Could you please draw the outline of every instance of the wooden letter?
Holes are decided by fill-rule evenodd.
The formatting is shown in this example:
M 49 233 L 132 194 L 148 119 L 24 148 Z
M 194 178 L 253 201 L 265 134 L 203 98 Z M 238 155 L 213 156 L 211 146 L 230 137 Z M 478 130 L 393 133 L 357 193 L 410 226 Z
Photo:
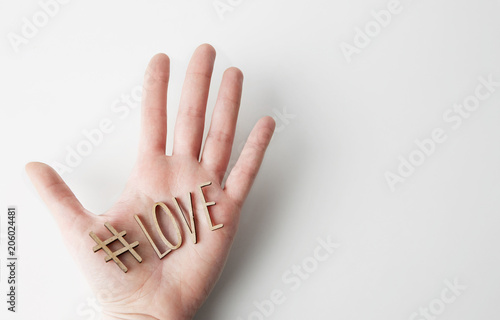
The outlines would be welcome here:
M 203 205 L 207 220 L 207 221 L 209 224 L 211 230 L 213 231 L 223 227 L 223 224 L 219 224 L 215 226 L 214 227 L 209 213 L 208 207 L 217 204 L 214 202 L 206 202 L 205 196 L 204 196 L 202 188 L 208 186 L 209 186 L 213 183 L 211 182 L 207 182 L 200 185 L 199 186 L 200 193 L 203 200 Z
M 161 259 L 173 250 L 174 250 L 180 247 L 182 243 L 182 237 L 180 233 L 180 229 L 178 224 L 171 212 L 168 208 L 164 203 L 158 202 L 153 206 L 152 213 L 153 218 L 156 229 L 160 237 L 164 243 L 169 249 L 162 253 L 161 253 L 149 234 L 138 215 L 134 215 L 134 217 L 137 222 L 150 243 L 160 259 Z M 172 220 L 176 229 L 177 234 L 178 242 L 175 246 L 168 241 L 164 235 L 159 225 L 157 217 L 156 208 L 159 205 L 164 211 Z
M 157 255 L 158 255 L 159 259 L 161 259 L 173 250 L 170 249 L 166 250 L 164 253 L 160 253 L 159 249 L 158 248 L 152 239 L 150 235 L 143 224 L 138 215 L 136 214 L 134 217 L 143 232 L 152 246 Z
M 175 218 L 171 212 L 165 204 L 161 202 L 158 202 L 153 206 L 152 213 L 154 221 L 157 231 L 160 236 L 162 240 L 170 249 L 174 250 L 180 247 L 182 243 L 182 237 L 180 232 L 180 228 Z M 164 235 L 159 225 L 157 218 L 156 207 L 160 206 L 164 211 L 171 219 L 173 223 L 175 226 L 177 234 L 178 242 L 175 246 L 168 241 Z
M 188 223 L 187 218 L 179 204 L 175 196 L 173 199 L 179 213 L 183 218 L 185 223 L 189 230 L 194 244 L 198 243 L 197 242 L 196 231 L 196 225 L 195 225 L 193 209 L 192 202 L 192 196 L 191 192 L 188 193 L 189 199 L 189 205 L 188 209 L 189 209 L 190 224 Z

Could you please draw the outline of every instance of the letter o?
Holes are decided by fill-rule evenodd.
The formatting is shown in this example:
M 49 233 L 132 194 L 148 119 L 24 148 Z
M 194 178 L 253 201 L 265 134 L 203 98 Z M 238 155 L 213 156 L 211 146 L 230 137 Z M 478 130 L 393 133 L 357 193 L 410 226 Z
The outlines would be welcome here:
M 309 257 L 305 259 L 304 260 L 302 264 L 303 267 L 306 272 L 310 273 L 315 272 L 318 266 L 318 262 L 314 259 L 315 258 Z
M 152 212 L 154 223 L 156 227 L 158 233 L 163 242 L 171 249 L 174 250 L 180 247 L 182 243 L 182 237 L 180 232 L 180 228 L 176 220 L 171 212 L 165 204 L 161 202 L 157 202 L 153 207 Z M 174 225 L 175 226 L 178 240 L 178 242 L 175 246 L 168 241 L 164 235 L 160 227 L 158 222 L 156 208 L 158 206 L 160 206 L 163 210 L 170 218 Z
M 419 150 L 415 150 L 411 152 L 409 156 L 409 160 L 411 163 L 412 164 L 417 167 L 423 164 L 424 163 L 426 158 L 424 154 Z M 416 158 L 415 160 L 415 156 L 418 156 L 417 160 Z
M 37 11 L 33 16 L 33 23 L 38 27 L 42 27 L 46 26 L 49 20 L 49 18 L 47 14 L 43 11 Z M 41 18 L 44 20 L 40 21 L 40 19 Z
M 466 98 L 464 102 L 464 107 L 469 111 L 476 111 L 479 106 L 479 100 L 474 96 L 470 96 Z
M 429 306 L 430 311 L 435 315 L 441 315 L 445 310 L 445 306 L 444 304 L 441 300 L 437 299 L 433 299 L 435 300 L 432 300 Z
M 366 24 L 365 29 L 366 34 L 373 38 L 374 37 L 375 37 L 381 32 L 381 28 L 380 24 L 375 21 L 371 21 Z M 372 29 L 374 28 L 375 30 Z
M 78 153 L 83 156 L 87 156 L 91 154 L 93 148 L 91 143 L 89 141 L 85 140 L 84 140 L 79 143 L 78 144 L 76 148 Z M 85 147 L 85 149 L 82 148 Z
M 139 102 L 141 100 L 142 96 L 142 88 L 140 86 L 136 86 L 132 89 L 131 94 L 132 98 L 136 101 Z

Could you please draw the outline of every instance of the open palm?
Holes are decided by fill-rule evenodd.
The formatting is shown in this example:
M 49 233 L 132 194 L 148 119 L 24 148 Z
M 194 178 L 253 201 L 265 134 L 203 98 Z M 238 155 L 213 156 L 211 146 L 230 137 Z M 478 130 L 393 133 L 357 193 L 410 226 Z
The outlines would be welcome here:
M 141 135 L 138 159 L 124 192 L 117 203 L 105 214 L 95 215 L 84 208 L 53 168 L 41 163 L 29 163 L 26 169 L 37 190 L 53 214 L 70 249 L 83 271 L 101 304 L 105 319 L 191 319 L 212 289 L 222 270 L 238 225 L 240 210 L 255 178 L 274 130 L 274 120 L 269 117 L 262 118 L 253 129 L 235 166 L 231 171 L 223 189 L 221 185 L 230 158 L 241 95 L 243 75 L 237 68 L 230 68 L 224 73 L 205 146 L 200 160 L 207 100 L 215 56 L 215 50 L 210 45 L 202 45 L 195 51 L 188 67 L 175 127 L 173 156 L 165 155 L 167 128 L 166 104 L 170 62 L 166 55 L 158 54 L 151 61 L 146 71 L 143 89 Z M 152 218 L 152 208 L 156 202 L 164 202 L 176 218 L 181 231 L 182 245 L 160 260 L 134 218 L 137 214 L 162 253 L 168 249 L 158 236 Z M 113 261 L 104 262 L 105 254 L 102 250 L 94 253 L 92 249 L 96 244 L 89 234 L 92 230 L 102 241 L 113 236 L 103 225 L 108 221 L 118 232 L 127 231 L 125 238 L 129 243 L 139 241 L 140 245 L 135 249 L 143 261 L 139 264 L 128 251 L 118 257 L 129 269 L 124 274 Z M 173 197 L 176 197 L 189 222 L 189 193 L 191 191 L 197 238 L 196 245 L 192 240 L 190 231 L 177 211 Z M 170 242 L 176 245 L 178 238 L 171 220 L 157 207 L 159 223 Z M 209 209 L 213 224 L 224 224 L 222 228 L 212 231 L 205 214 L 199 184 L 211 181 L 211 185 L 203 188 L 206 200 L 216 202 Z

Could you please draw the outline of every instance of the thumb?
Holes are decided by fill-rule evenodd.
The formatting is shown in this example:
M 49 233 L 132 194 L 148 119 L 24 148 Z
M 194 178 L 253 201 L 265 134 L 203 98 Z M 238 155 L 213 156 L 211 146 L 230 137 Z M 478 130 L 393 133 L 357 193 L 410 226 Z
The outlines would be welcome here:
M 86 230 L 91 225 L 91 214 L 86 211 L 70 189 L 54 169 L 44 163 L 32 162 L 26 165 L 26 171 L 36 190 L 51 212 L 65 237 L 68 232 L 71 234 L 80 234 Z

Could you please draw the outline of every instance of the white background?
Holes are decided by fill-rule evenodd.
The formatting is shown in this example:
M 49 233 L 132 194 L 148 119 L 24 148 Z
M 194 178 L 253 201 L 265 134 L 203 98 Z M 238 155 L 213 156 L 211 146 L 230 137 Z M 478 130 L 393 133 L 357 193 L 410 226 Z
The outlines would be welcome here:
M 443 307 L 436 319 L 498 319 L 500 310 L 500 196 L 500 87 L 455 129 L 442 118 L 446 111 L 474 94 L 480 77 L 500 80 L 500 3 L 496 0 L 401 1 L 402 10 L 348 63 L 340 44 L 352 44 L 356 31 L 375 21 L 371 12 L 387 8 L 387 0 L 290 1 L 233 0 L 232 10 L 219 17 L 211 1 L 69 1 L 16 52 L 8 34 L 22 35 L 23 18 L 31 19 L 41 9 L 37 1 L 0 1 L 0 110 L 1 172 L 0 319 L 94 319 L 93 296 L 68 253 L 51 215 L 36 195 L 23 170 L 26 162 L 64 163 L 68 147 L 74 148 L 85 139 L 81 131 L 95 129 L 103 118 L 111 119 L 114 129 L 72 172 L 62 175 L 84 205 L 98 214 L 106 211 L 121 192 L 136 157 L 140 108 L 131 108 L 128 113 L 112 111 L 112 105 L 139 84 L 148 61 L 156 52 L 167 52 L 172 62 L 169 95 L 169 124 L 172 128 L 185 69 L 195 46 L 208 41 L 218 50 L 209 104 L 210 114 L 223 70 L 231 65 L 241 68 L 245 75 L 244 94 L 233 158 L 257 119 L 268 114 L 276 117 L 279 131 L 274 137 L 259 176 L 243 210 L 240 228 L 224 273 L 196 319 L 258 319 L 254 303 L 268 299 L 273 290 L 282 290 L 287 300 L 262 319 L 426 319 L 418 315 L 420 308 Z M 6 312 L 5 225 L 8 205 L 17 205 L 19 231 L 18 314 Z M 417 147 L 414 139 L 430 139 L 433 129 L 442 128 L 448 138 L 404 181 L 391 190 L 384 174 L 398 173 L 399 155 L 407 159 Z M 295 291 L 281 279 L 284 272 L 312 257 L 320 239 L 330 238 L 341 246 L 325 261 L 320 263 Z M 466 287 L 449 303 L 439 300 L 448 280 Z

